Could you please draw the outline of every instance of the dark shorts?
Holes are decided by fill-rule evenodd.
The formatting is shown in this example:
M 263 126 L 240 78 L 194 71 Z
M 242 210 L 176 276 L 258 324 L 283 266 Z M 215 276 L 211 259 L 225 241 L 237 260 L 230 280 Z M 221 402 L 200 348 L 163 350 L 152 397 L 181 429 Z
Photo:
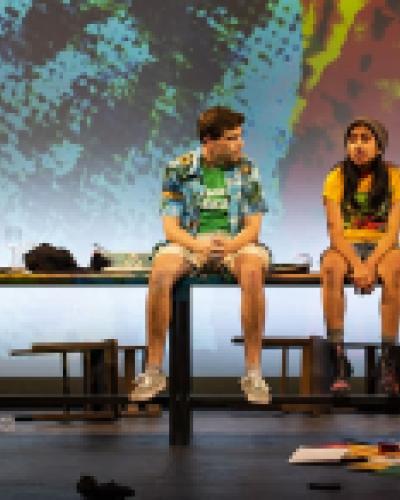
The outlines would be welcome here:
M 371 243 L 365 242 L 367 243 L 353 243 L 353 247 L 356 253 L 360 258 L 363 261 L 367 260 L 376 247 L 378 243 Z
M 376 247 L 378 243 L 372 243 L 366 242 L 364 243 L 352 243 L 354 249 L 356 253 L 360 258 L 363 262 L 364 261 L 369 257 Z M 320 261 L 320 265 L 322 265 L 322 262 L 325 252 L 321 255 Z M 350 273 L 350 269 L 349 267 L 349 271 Z

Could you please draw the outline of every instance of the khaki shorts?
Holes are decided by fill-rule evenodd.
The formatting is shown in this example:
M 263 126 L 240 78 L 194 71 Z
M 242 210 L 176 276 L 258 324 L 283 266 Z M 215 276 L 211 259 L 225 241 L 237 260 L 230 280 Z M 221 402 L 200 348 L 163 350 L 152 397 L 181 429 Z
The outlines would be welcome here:
M 271 254 L 269 249 L 261 243 L 251 243 L 244 246 L 236 252 L 226 255 L 220 263 L 230 271 L 232 271 L 234 263 L 235 256 L 240 254 L 251 255 L 257 255 L 262 261 L 266 270 L 268 270 L 271 260 Z M 193 269 L 199 270 L 210 264 L 202 255 L 191 251 L 180 245 L 175 243 L 168 243 L 164 246 L 162 246 L 157 250 L 156 255 L 161 254 L 175 254 L 182 255 L 188 263 L 190 263 Z M 197 239 L 206 239 L 219 234 L 217 233 L 201 233 L 197 235 Z

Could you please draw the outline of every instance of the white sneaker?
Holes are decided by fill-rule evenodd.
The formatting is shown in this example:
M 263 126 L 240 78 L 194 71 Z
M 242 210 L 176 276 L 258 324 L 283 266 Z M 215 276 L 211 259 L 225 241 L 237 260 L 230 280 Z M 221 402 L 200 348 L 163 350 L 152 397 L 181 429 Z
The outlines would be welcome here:
M 242 391 L 244 392 L 247 399 L 250 403 L 265 404 L 269 404 L 271 400 L 270 388 L 263 378 L 259 375 L 253 374 L 248 374 L 240 378 L 240 382 Z
M 166 388 L 166 378 L 165 374 L 161 372 L 145 370 L 145 372 L 140 374 L 136 377 L 134 382 L 135 386 L 129 397 L 130 401 L 145 401 L 150 399 Z

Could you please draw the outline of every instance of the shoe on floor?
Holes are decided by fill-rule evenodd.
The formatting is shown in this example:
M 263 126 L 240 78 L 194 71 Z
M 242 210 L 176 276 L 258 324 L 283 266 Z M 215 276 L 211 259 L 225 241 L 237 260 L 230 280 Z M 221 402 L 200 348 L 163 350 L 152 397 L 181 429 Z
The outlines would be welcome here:
M 382 392 L 388 395 L 393 396 L 398 396 L 400 393 L 400 382 L 394 361 L 386 358 L 382 358 L 380 363 L 381 373 L 379 388 Z
M 247 400 L 251 403 L 264 404 L 268 404 L 271 400 L 270 389 L 268 385 L 263 378 L 259 375 L 248 374 L 240 378 L 241 389 L 245 394 Z
M 390 396 L 399 396 L 400 394 L 400 384 L 396 379 L 392 373 L 386 372 L 386 373 L 383 378 L 382 376 L 381 383 L 381 388 L 384 393 Z
M 166 378 L 165 374 L 159 371 L 153 371 L 145 370 L 145 372 L 138 375 L 135 379 L 134 384 L 135 386 L 129 397 L 130 401 L 146 401 L 154 397 L 160 392 L 166 388 Z
M 339 395 L 340 394 L 346 394 L 350 393 L 351 389 L 349 382 L 347 379 L 342 379 L 338 378 L 331 384 L 330 389 L 331 393 Z
M 378 386 L 380 391 L 390 396 L 400 396 L 400 364 L 399 359 L 400 357 L 399 346 L 387 344 L 383 344 L 381 357 L 378 365 L 380 373 Z
M 353 373 L 353 369 L 345 353 L 344 347 L 342 343 L 332 343 L 330 346 L 330 365 L 331 379 L 330 392 L 335 395 L 347 395 L 351 392 L 350 378 Z

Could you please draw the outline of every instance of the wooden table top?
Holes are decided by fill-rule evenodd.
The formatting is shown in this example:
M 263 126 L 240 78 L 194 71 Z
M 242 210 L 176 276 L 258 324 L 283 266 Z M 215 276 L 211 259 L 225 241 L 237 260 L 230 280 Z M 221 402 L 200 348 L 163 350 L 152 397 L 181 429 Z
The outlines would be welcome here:
M 283 347 L 293 347 L 291 348 L 300 347 L 304 347 L 310 343 L 310 337 L 286 337 L 268 336 L 262 338 L 262 343 L 263 347 L 274 348 L 280 349 Z M 379 342 L 344 342 L 345 348 L 350 349 L 363 349 L 369 347 L 380 348 L 382 344 Z M 232 338 L 231 342 L 235 344 L 244 344 L 244 335 L 239 335 Z M 311 336 L 321 339 L 325 337 L 319 336 Z
M 98 285 L 107 286 L 134 285 L 148 285 L 149 273 L 132 273 L 134 272 L 110 274 L 104 273 L 83 274 L 49 273 L 44 274 L 34 273 L 11 272 L 7 273 L 0 273 L 0 285 L 21 285 L 25 286 L 36 285 Z M 316 285 L 320 284 L 320 272 L 312 272 L 304 274 L 286 274 L 281 273 L 269 274 L 266 278 L 265 284 Z M 236 280 L 230 275 L 210 274 L 206 276 L 188 276 L 184 278 L 191 284 L 196 285 L 237 285 Z
M 149 277 L 150 272 L 139 272 L 111 273 L 84 273 L 80 274 L 76 273 L 48 273 L 44 274 L 25 272 L 0 272 L 0 286 L 30 286 L 34 285 L 57 286 L 101 286 L 118 287 L 122 285 L 134 286 L 132 285 L 143 286 L 148 285 Z M 266 275 L 265 285 L 312 286 L 320 286 L 321 282 L 321 277 L 320 272 L 312 272 L 308 273 L 273 273 Z M 237 282 L 231 274 L 210 274 L 202 276 L 187 276 L 182 280 L 191 285 L 204 285 L 237 286 Z M 345 286 L 352 285 L 351 278 L 345 277 Z

